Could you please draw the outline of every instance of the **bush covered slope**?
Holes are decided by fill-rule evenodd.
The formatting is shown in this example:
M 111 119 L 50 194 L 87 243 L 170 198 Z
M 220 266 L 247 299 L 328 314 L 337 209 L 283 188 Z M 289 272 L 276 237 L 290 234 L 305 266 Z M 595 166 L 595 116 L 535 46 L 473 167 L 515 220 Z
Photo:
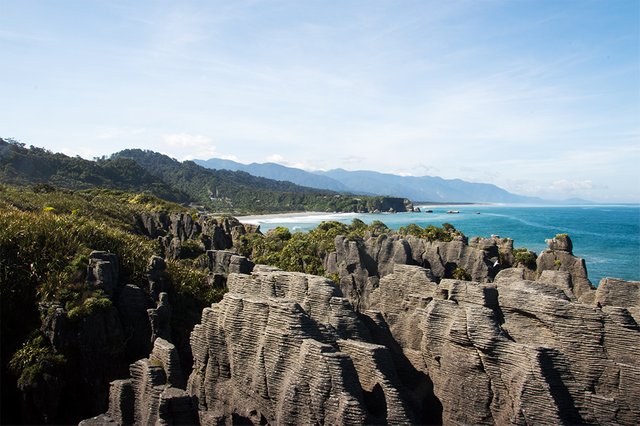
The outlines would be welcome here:
M 28 148 L 14 140 L 0 138 L 0 183 L 19 185 L 47 184 L 68 189 L 106 188 L 148 193 L 174 202 L 198 204 L 207 209 L 220 212 L 247 213 L 299 211 L 372 211 L 386 205 L 394 205 L 394 210 L 403 211 L 408 203 L 401 198 L 385 197 L 360 197 L 304 187 L 288 182 L 256 177 L 243 172 L 236 172 L 225 170 L 209 170 L 190 161 L 180 162 L 165 155 L 150 151 L 130 149 L 93 161 L 68 156 L 32 146 Z
M 69 191 L 41 185 L 31 189 L 0 185 L 0 272 L 2 388 L 3 424 L 26 420 L 19 417 L 17 388 L 40 388 L 50 394 L 53 390 L 43 387 L 43 383 L 56 383 L 63 387 L 59 391 L 68 397 L 75 380 L 91 380 L 74 372 L 77 362 L 71 353 L 55 351 L 42 333 L 44 319 L 56 306 L 65 311 L 64 318 L 72 328 L 90 326 L 99 312 L 113 310 L 112 303 L 102 291 L 87 285 L 87 267 L 90 253 L 95 249 L 116 254 L 119 264 L 119 282 L 145 286 L 151 256 L 163 254 L 158 240 L 145 235 L 139 227 L 139 219 L 142 215 L 165 214 L 196 214 L 181 206 L 149 195 L 109 190 Z M 207 282 L 207 273 L 190 259 L 167 260 L 167 276 L 175 305 L 172 331 L 178 339 L 186 339 L 202 308 L 219 299 L 225 289 L 213 287 Z M 74 419 L 56 418 L 47 421 L 64 422 Z M 42 422 L 43 418 L 32 418 L 32 422 Z M 104 354 L 107 361 L 112 354 Z

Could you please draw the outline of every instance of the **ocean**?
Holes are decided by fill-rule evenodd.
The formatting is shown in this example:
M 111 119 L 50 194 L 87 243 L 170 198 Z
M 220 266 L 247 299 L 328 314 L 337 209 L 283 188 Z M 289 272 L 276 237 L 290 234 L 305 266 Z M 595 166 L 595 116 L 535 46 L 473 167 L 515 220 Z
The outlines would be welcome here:
M 273 217 L 263 217 L 239 218 L 244 222 L 260 224 L 263 232 L 278 226 L 288 227 L 292 232 L 310 230 L 322 221 L 333 220 L 349 223 L 356 217 L 368 223 L 379 219 L 393 230 L 413 222 L 421 226 L 433 225 L 440 226 L 447 221 L 469 237 L 497 235 L 512 238 L 516 247 L 525 247 L 538 253 L 546 249 L 545 239 L 551 238 L 560 232 L 569 234 L 573 242 L 573 254 L 585 259 L 590 280 L 596 287 L 603 276 L 640 281 L 640 205 L 535 206 L 505 205 L 419 205 L 423 212 L 387 214 L 360 214 L 354 213 L 328 214 L 296 214 Z M 459 210 L 459 214 L 447 214 L 448 210 Z M 434 213 L 425 213 L 425 209 L 431 209 Z

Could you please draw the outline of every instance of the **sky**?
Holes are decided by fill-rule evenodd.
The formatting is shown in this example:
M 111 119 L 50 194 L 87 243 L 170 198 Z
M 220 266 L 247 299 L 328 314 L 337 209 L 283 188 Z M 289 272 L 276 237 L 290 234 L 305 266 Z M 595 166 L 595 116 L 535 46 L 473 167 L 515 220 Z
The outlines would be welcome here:
M 576 197 L 602 202 L 640 202 L 640 0 L 393 0 L 267 0 L 239 1 L 0 0 L 0 135 L 54 151 L 91 159 L 127 148 L 144 148 L 164 153 L 180 160 L 219 157 L 247 163 L 269 161 L 310 170 L 341 168 L 419 176 L 428 175 L 495 184 L 514 193 L 557 199 Z

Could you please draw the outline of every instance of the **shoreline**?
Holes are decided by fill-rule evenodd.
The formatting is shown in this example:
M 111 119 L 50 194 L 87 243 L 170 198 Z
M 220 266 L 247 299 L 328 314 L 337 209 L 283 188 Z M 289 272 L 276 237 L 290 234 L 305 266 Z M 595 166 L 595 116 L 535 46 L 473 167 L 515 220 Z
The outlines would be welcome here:
M 374 213 L 370 212 L 366 213 L 348 212 L 331 212 L 309 211 L 306 212 L 295 211 L 291 212 L 272 213 L 262 214 L 250 214 L 238 216 L 233 216 L 242 223 L 257 224 L 262 223 L 263 220 L 277 219 L 280 218 L 286 219 L 305 218 L 323 216 L 350 215 L 362 215 L 366 214 L 379 215 L 391 215 L 407 213 L 414 213 L 412 212 L 404 212 L 390 213 L 386 212 Z M 487 203 L 444 203 L 442 204 L 420 204 L 420 207 L 432 207 L 441 208 L 447 206 L 453 206 L 491 205 Z
M 369 212 L 365 213 L 349 212 L 338 212 L 302 211 L 294 211 L 290 212 L 256 214 L 232 215 L 241 222 L 251 223 L 263 219 L 292 218 L 310 217 L 319 216 L 351 215 L 366 214 L 392 214 L 413 213 L 411 212 L 403 212 L 391 213 L 385 212 L 375 213 Z M 484 205 L 491 205 L 491 203 L 442 203 L 440 204 L 415 204 L 415 206 L 426 207 L 435 207 L 439 208 L 447 206 L 461 206 Z
M 276 219 L 281 218 L 292 218 L 311 217 L 320 216 L 337 215 L 342 214 L 347 215 L 358 214 L 351 212 L 340 212 L 336 213 L 330 212 L 301 212 L 297 211 L 299 212 L 259 214 L 239 216 L 233 216 L 237 219 L 242 223 L 260 223 L 260 220 Z

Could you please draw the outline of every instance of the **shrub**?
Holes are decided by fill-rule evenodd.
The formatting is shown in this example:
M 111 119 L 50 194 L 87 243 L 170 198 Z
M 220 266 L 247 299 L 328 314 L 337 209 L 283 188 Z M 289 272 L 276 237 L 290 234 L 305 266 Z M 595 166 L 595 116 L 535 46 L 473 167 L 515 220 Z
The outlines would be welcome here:
M 464 236 L 464 234 L 458 230 L 452 225 L 445 222 L 442 227 L 437 227 L 432 225 L 422 228 L 416 224 L 410 224 L 404 227 L 400 227 L 398 232 L 402 235 L 412 235 L 421 238 L 425 238 L 431 241 L 440 241 L 447 242 L 452 241 L 455 236 Z
M 339 285 L 340 281 L 340 279 L 339 275 L 334 273 L 335 274 L 325 274 L 325 278 L 326 277 L 335 283 Z
M 182 242 L 180 248 L 180 258 L 194 259 L 206 252 L 205 251 L 205 248 L 203 243 L 199 241 L 189 239 Z
M 204 307 L 216 302 L 220 301 L 226 289 L 219 287 L 210 286 L 208 282 L 208 274 L 205 270 L 201 270 L 190 267 L 179 260 L 167 260 L 167 272 L 170 278 L 173 288 L 178 296 L 183 297 L 188 297 L 197 301 Z
M 390 232 L 390 230 L 387 225 L 382 222 L 378 220 L 374 220 L 369 226 L 368 229 L 372 234 L 373 236 L 377 236 Z
M 277 267 L 283 270 L 296 272 L 300 272 L 317 275 L 324 275 L 324 270 L 321 259 L 318 252 L 322 241 L 315 239 L 315 235 L 310 233 L 303 233 L 299 232 L 294 234 L 281 251 L 278 262 L 276 264 Z
M 525 266 L 530 269 L 536 269 L 536 257 L 535 253 L 534 253 L 529 250 L 525 248 L 518 248 L 513 250 L 515 260 L 519 264 Z
M 458 280 L 471 281 L 472 277 L 471 276 L 464 268 L 458 267 L 451 273 L 453 278 Z
M 46 374 L 57 375 L 66 363 L 65 357 L 60 354 L 56 354 L 41 335 L 36 335 L 23 344 L 21 348 L 14 353 L 9 363 L 9 367 L 18 378 L 18 385 L 22 388 L 33 385 L 38 381 Z
M 424 236 L 424 232 L 425 230 L 418 225 L 416 224 L 410 224 L 402 228 L 401 226 L 399 229 L 399 233 L 404 236 L 411 235 L 418 237 L 422 237 Z
M 98 311 L 108 309 L 112 307 L 112 302 L 100 292 L 99 292 L 85 299 L 81 304 L 70 309 L 67 313 L 67 317 L 72 321 L 77 321 L 83 318 L 85 318 L 93 314 Z

